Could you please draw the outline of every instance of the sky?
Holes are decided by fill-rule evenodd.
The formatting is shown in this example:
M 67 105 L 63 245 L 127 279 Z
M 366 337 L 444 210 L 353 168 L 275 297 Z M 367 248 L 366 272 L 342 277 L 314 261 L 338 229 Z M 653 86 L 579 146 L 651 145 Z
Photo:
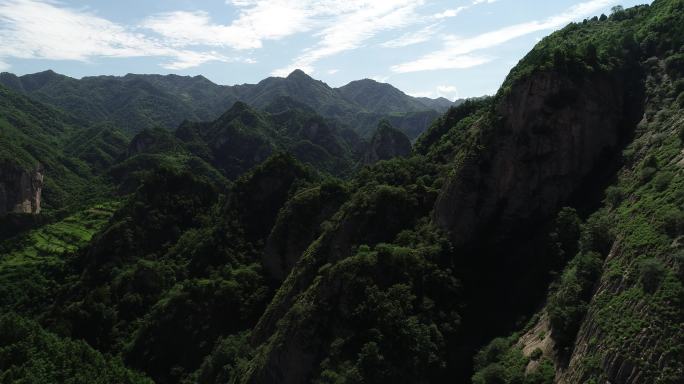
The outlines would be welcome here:
M 0 70 L 20 75 L 49 69 L 73 77 L 143 73 L 202 75 L 219 84 L 255 83 L 269 76 L 284 76 L 298 68 L 334 87 L 365 77 L 389 83 L 413 96 L 463 98 L 495 93 L 509 71 L 541 38 L 571 22 L 606 13 L 615 5 L 631 6 L 651 2 L 644 0 L 258 0 L 0 0 Z

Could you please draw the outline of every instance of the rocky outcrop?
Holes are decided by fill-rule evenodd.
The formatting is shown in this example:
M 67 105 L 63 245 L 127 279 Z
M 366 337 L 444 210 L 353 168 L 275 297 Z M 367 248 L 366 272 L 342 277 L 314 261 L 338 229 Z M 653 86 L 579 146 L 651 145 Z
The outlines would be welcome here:
M 43 184 L 44 172 L 43 167 L 40 165 L 31 170 L 27 170 L 15 164 L 5 163 L 0 166 L 0 216 L 10 213 L 25 213 L 36 214 L 40 213 L 41 207 L 41 196 Z
M 541 352 L 541 355 L 534 358 L 530 358 L 525 368 L 525 374 L 528 375 L 539 370 L 541 359 L 542 356 L 552 361 L 558 361 L 556 346 L 552 333 L 552 330 L 547 312 L 542 311 L 536 324 L 532 327 L 520 337 L 516 344 L 521 350 L 523 355 L 528 358 L 532 356 L 536 353 Z
M 534 223 L 548 217 L 563 204 L 568 203 L 574 195 L 587 193 L 582 187 L 588 185 L 601 186 L 596 181 L 606 177 L 615 169 L 621 148 L 640 115 L 639 110 L 631 106 L 630 87 L 619 76 L 595 73 L 579 79 L 560 73 L 547 72 L 534 75 L 515 84 L 510 91 L 497 102 L 494 121 L 480 122 L 482 135 L 480 153 L 471 153 L 458 167 L 439 197 L 433 215 L 435 221 L 450 232 L 455 245 L 463 245 L 485 229 L 499 238 L 504 238 L 522 223 Z
M 374 134 L 368 149 L 363 159 L 364 165 L 369 165 L 382 160 L 387 160 L 396 157 L 407 157 L 411 152 L 411 142 L 405 134 L 391 126 L 389 122 L 382 120 L 378 126 L 378 128 Z

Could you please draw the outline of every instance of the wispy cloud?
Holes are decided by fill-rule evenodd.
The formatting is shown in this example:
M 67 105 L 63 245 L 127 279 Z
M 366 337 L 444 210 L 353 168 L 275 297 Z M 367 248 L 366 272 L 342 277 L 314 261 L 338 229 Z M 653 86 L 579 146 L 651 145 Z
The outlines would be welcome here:
M 9 57 L 28 59 L 41 59 L 90 61 L 95 58 L 106 57 L 118 58 L 152 56 L 170 58 L 169 62 L 162 64 L 165 68 L 182 69 L 199 65 L 208 61 L 235 61 L 214 51 L 198 52 L 170 46 L 161 41 L 149 38 L 142 34 L 88 12 L 61 7 L 57 3 L 32 0 L 0 0 L 0 58 Z
M 330 69 L 326 71 L 327 74 L 332 75 L 333 75 L 339 72 L 339 69 Z
M 380 45 L 387 48 L 395 48 L 404 47 L 412 45 L 421 43 L 430 40 L 439 30 L 439 24 L 435 23 L 427 26 L 419 30 L 412 32 L 406 33 L 402 35 L 397 38 L 387 41 Z
M 442 52 L 436 52 L 423 57 L 417 60 L 393 66 L 389 69 L 396 73 L 404 73 L 443 69 L 466 69 L 482 65 L 492 61 L 492 57 L 471 55 L 461 55 L 451 56 L 450 54 Z
M 410 95 L 416 97 L 425 97 L 434 98 L 443 97 L 453 101 L 459 97 L 459 93 L 457 87 L 450 85 L 438 85 L 434 90 L 420 91 L 409 92 Z
M 283 76 L 298 68 L 310 72 L 314 72 L 313 64 L 324 58 L 358 48 L 366 41 L 380 32 L 404 27 L 412 23 L 418 18 L 416 10 L 425 1 L 421 0 L 350 0 L 345 2 L 333 1 L 327 6 L 321 7 L 318 1 L 315 9 L 332 18 L 322 30 L 314 35 L 320 39 L 314 46 L 307 48 L 286 67 L 277 69 L 272 74 L 276 76 Z
M 430 17 L 423 17 L 422 19 L 426 21 L 431 21 L 435 22 L 419 30 L 406 33 L 398 38 L 393 39 L 381 44 L 381 46 L 388 48 L 397 48 L 404 47 L 429 41 L 439 30 L 438 28 L 445 19 L 452 18 L 457 16 L 464 11 L 476 5 L 483 3 L 491 3 L 497 0 L 475 0 L 471 4 L 445 10 L 434 14 Z
M 230 3 L 240 9 L 238 18 L 227 25 L 212 23 L 208 13 L 203 11 L 188 12 L 184 11 L 169 12 L 155 15 L 144 20 L 141 26 L 157 33 L 176 46 L 206 45 L 228 47 L 239 50 L 261 48 L 264 40 L 276 40 L 300 32 L 309 30 L 313 25 L 312 17 L 317 10 L 304 2 L 295 2 L 279 0 L 265 0 L 263 1 L 235 1 Z
M 513 25 L 472 37 L 466 38 L 450 35 L 445 37 L 442 48 L 412 61 L 407 62 L 392 66 L 391 70 L 396 73 L 402 73 L 443 69 L 461 69 L 483 64 L 492 60 L 484 56 L 471 54 L 474 52 L 494 47 L 516 38 L 540 31 L 559 28 L 574 20 L 594 13 L 617 2 L 616 0 L 592 0 L 575 5 L 564 12 L 541 21 L 534 21 Z M 482 2 L 487 0 L 476 0 Z
M 380 32 L 403 27 L 421 19 L 416 10 L 425 0 L 303 0 L 299 1 L 279 0 L 229 0 L 225 2 L 238 8 L 238 18 L 227 24 L 213 23 L 208 13 L 200 11 L 190 12 L 180 11 L 158 14 L 144 20 L 141 27 L 157 34 L 164 40 L 176 47 L 205 46 L 226 47 L 238 50 L 245 50 L 261 48 L 266 40 L 276 40 L 299 33 L 315 31 L 314 35 L 319 39 L 316 44 L 303 50 L 288 66 L 274 70 L 272 75 L 283 76 L 298 68 L 311 73 L 314 69 L 314 64 L 323 58 L 360 47 L 365 41 Z M 452 13 L 446 12 L 442 17 L 449 17 Z

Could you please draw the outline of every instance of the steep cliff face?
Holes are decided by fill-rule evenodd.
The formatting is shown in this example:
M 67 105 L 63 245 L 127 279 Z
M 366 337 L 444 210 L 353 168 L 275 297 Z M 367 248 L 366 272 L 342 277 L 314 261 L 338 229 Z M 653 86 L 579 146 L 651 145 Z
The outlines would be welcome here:
M 681 383 L 684 376 L 684 334 L 681 329 L 684 322 L 684 253 L 682 249 L 682 237 L 684 233 L 684 206 L 682 162 L 684 157 L 682 127 L 684 120 L 684 106 L 672 101 L 672 85 L 683 73 L 665 73 L 663 62 L 654 58 L 644 64 L 649 69 L 646 110 L 637 130 L 638 135 L 626 150 L 631 160 L 618 173 L 617 181 L 608 192 L 607 206 L 595 214 L 610 222 L 613 236 L 612 248 L 603 262 L 601 276 L 596 281 L 584 316 L 566 361 L 558 367 L 557 382 L 563 384 L 582 382 L 596 378 L 614 383 L 634 384 L 641 383 Z
M 13 164 L 5 163 L 0 166 L 0 216 L 9 213 L 27 213 L 36 214 L 40 213 L 41 207 L 41 195 L 43 186 L 44 170 L 40 165 L 31 170 L 27 170 Z
M 496 121 L 492 127 L 483 127 L 486 137 L 482 139 L 483 150 L 466 158 L 443 190 L 435 206 L 433 216 L 436 222 L 451 233 L 455 246 L 463 245 L 485 230 L 503 240 L 517 224 L 542 221 L 567 202 L 587 184 L 598 182 L 616 168 L 621 149 L 640 115 L 638 105 L 632 102 L 639 89 L 631 89 L 627 79 L 607 74 L 593 74 L 579 78 L 571 78 L 565 73 L 543 72 L 519 82 L 495 105 Z
M 585 207 L 586 217 L 578 244 L 579 250 L 551 285 L 544 307 L 520 336 L 514 333 L 507 351 L 479 366 L 472 382 L 481 383 L 488 377 L 515 377 L 534 382 L 531 377 L 544 370 L 545 383 L 618 383 L 622 384 L 681 383 L 684 377 L 684 334 L 681 329 L 684 322 L 684 253 L 682 240 L 684 235 L 684 175 L 682 171 L 684 136 L 684 58 L 682 54 L 684 2 L 680 0 L 659 0 L 650 5 L 616 12 L 608 20 L 584 22 L 587 27 L 606 32 L 606 37 L 613 36 L 602 44 L 614 47 L 621 45 L 625 54 L 621 61 L 632 68 L 638 68 L 617 84 L 612 94 L 622 94 L 624 108 L 619 112 L 629 120 L 616 124 L 610 117 L 596 116 L 607 113 L 602 109 L 593 111 L 593 117 L 582 119 L 584 125 L 593 121 L 607 125 L 594 125 L 594 129 L 624 132 L 618 128 L 634 126 L 634 131 L 619 139 L 626 138 L 620 162 L 606 168 L 612 175 L 605 183 L 597 182 L 591 171 L 580 184 L 566 184 L 568 178 L 546 179 L 545 183 L 552 186 L 560 183 L 570 190 L 576 185 L 588 184 L 602 192 L 596 197 L 583 188 L 551 194 L 561 198 L 558 203 L 576 205 L 594 201 L 594 206 Z M 606 162 L 590 153 L 570 156 L 578 170 L 584 170 L 583 164 L 594 164 L 595 169 L 604 168 Z M 542 213 L 545 194 L 540 194 L 540 202 L 528 201 L 528 207 Z M 597 101 L 609 105 L 620 99 L 604 92 Z M 518 353 L 520 365 L 493 372 L 514 360 L 506 357 Z M 583 35 L 571 35 L 584 27 L 576 26 L 562 37 L 580 41 Z M 601 81 L 593 79 L 593 86 L 598 90 L 606 88 Z M 581 148 L 598 149 L 585 140 Z M 483 355 L 495 345 L 494 341 L 482 350 Z M 530 169 L 547 167 L 537 161 Z M 587 136 L 595 144 L 602 136 Z

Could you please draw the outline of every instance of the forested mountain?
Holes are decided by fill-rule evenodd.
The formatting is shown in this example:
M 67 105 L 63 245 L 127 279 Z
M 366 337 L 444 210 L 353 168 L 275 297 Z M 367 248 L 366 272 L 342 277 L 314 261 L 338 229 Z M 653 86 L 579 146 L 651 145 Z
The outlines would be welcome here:
M 568 383 L 678 384 L 684 375 L 684 0 L 655 0 L 651 5 L 624 9 L 569 25 L 540 41 L 511 71 L 497 94 L 452 106 L 412 143 L 391 119 L 382 120 L 367 143 L 340 121 L 355 103 L 368 103 L 367 114 L 385 114 L 384 105 L 411 109 L 419 99 L 408 101 L 395 92 L 364 80 L 336 91 L 300 72 L 242 88 L 249 100 L 235 102 L 204 122 L 182 121 L 175 127 L 142 129 L 122 146 L 116 128 L 93 124 L 0 87 L 0 97 L 3 161 L 13 160 L 22 170 L 41 170 L 45 193 L 62 188 L 61 176 L 103 187 L 97 197 L 77 206 L 55 198 L 44 212 L 23 213 L 36 221 L 25 229 L 2 222 L 15 233 L 0 244 L 0 382 L 145 383 Z M 62 214 L 38 220 L 58 208 Z
M 113 127 L 103 124 L 88 126 L 85 122 L 56 109 L 44 105 L 12 92 L 0 86 L 0 186 L 0 214 L 14 211 L 34 213 L 42 207 L 59 208 L 75 203 L 76 197 L 83 199 L 101 192 L 98 183 L 92 184 L 88 181 L 94 179 L 99 172 L 113 163 L 115 159 L 127 145 L 128 139 Z
M 347 99 L 364 106 L 368 112 L 383 114 L 390 114 L 397 111 L 408 112 L 417 112 L 432 109 L 442 113 L 454 104 L 445 98 L 433 99 L 423 97 L 419 98 L 407 97 L 407 95 L 389 84 L 379 82 L 369 79 L 365 79 L 352 82 L 342 87 L 338 88 L 339 92 Z
M 198 123 L 184 122 L 176 132 L 176 137 L 187 144 L 191 151 L 208 161 L 230 178 L 234 178 L 267 159 L 271 155 L 277 152 L 290 152 L 302 162 L 310 164 L 319 170 L 340 176 L 349 174 L 357 165 L 366 145 L 355 132 L 348 128 L 340 128 L 334 121 L 323 118 L 310 108 L 284 96 L 275 100 L 264 108 L 267 112 L 260 112 L 241 102 L 237 102 L 226 112 L 215 121 L 207 123 Z
M 183 120 L 203 121 L 215 119 L 238 100 L 258 109 L 263 109 L 281 97 L 289 97 L 312 108 L 319 114 L 353 130 L 362 136 L 370 137 L 381 119 L 391 117 L 393 123 L 413 139 L 421 133 L 443 112 L 454 103 L 444 99 L 415 98 L 407 95 L 390 85 L 368 80 L 357 81 L 340 88 L 332 88 L 320 81 L 315 80 L 300 70 L 296 70 L 285 78 L 271 77 L 258 83 L 229 86 L 220 86 L 201 76 L 189 77 L 173 75 L 141 75 L 129 74 L 123 77 L 107 76 L 85 77 L 79 80 L 48 71 L 18 77 L 9 73 L 0 73 L 0 83 L 13 90 L 64 110 L 85 120 L 98 122 L 107 121 L 129 133 L 136 133 L 146 128 L 161 127 L 174 130 Z
M 232 105 L 237 98 L 228 88 L 221 87 L 200 76 L 194 77 L 148 75 L 104 76 L 86 77 L 79 80 L 49 71 L 19 77 L 8 73 L 0 73 L 0 83 L 11 89 L 29 96 L 36 100 L 62 109 L 84 120 L 95 122 L 108 121 L 129 133 L 136 133 L 146 128 L 161 127 L 174 130 L 183 120 L 207 120 L 215 118 Z

